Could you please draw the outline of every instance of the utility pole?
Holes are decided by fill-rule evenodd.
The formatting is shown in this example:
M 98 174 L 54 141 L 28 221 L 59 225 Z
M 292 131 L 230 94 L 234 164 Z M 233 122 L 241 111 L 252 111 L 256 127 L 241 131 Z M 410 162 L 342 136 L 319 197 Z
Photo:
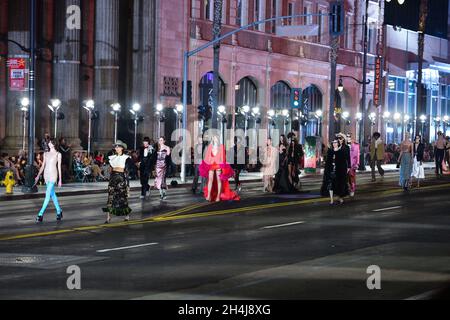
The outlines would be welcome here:
M 220 42 L 217 42 L 214 46 L 214 66 L 213 70 L 214 74 L 213 83 L 212 111 L 212 129 L 218 129 L 218 111 L 219 89 L 219 78 L 220 56 Z M 220 37 L 222 24 L 222 0 L 214 0 L 214 14 L 213 31 L 214 41 Z
M 426 114 L 426 110 L 424 108 L 422 98 L 422 78 L 424 52 L 425 36 L 426 22 L 428 14 L 428 0 L 421 0 L 420 5 L 419 27 L 418 32 L 418 65 L 417 88 L 417 96 L 416 117 L 418 117 L 422 114 Z M 419 122 L 416 122 L 416 132 L 420 132 L 420 126 Z M 423 130 L 421 135 L 424 135 Z M 422 126 L 423 129 L 423 123 Z

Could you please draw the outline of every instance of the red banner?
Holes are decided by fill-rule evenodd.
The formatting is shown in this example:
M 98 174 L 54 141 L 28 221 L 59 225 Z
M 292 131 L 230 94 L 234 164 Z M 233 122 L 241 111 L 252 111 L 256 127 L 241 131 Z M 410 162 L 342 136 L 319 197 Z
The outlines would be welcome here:
M 9 68 L 9 89 L 12 91 L 24 91 L 27 89 L 26 82 L 26 58 L 10 58 L 7 63 Z
M 381 57 L 377 57 L 375 61 L 375 73 L 374 94 L 374 103 L 375 107 L 379 107 L 381 104 L 381 100 L 382 72 L 383 72 L 382 67 L 382 59 Z

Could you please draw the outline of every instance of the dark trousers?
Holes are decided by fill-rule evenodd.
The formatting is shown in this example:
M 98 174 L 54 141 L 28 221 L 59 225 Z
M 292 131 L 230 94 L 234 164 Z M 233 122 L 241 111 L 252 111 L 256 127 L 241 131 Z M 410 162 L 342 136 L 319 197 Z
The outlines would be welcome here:
M 142 196 L 146 196 L 146 193 L 151 190 L 150 189 L 149 181 L 150 175 L 150 169 L 143 169 L 145 170 L 140 170 L 140 174 L 141 190 L 141 194 Z
M 203 191 L 204 181 L 203 177 L 200 176 L 199 169 L 199 165 L 195 165 L 193 166 L 194 170 L 194 175 L 192 188 L 193 192 L 195 192 L 196 193 L 199 187 L 199 179 L 200 181 L 200 188 L 202 193 Z
M 444 149 L 436 149 L 435 152 L 436 171 L 436 174 L 442 174 L 443 172 L 442 163 L 444 159 L 445 151 Z
M 385 173 L 385 172 L 381 165 L 382 165 L 382 160 L 378 160 L 376 154 L 375 155 L 371 161 L 371 167 L 372 179 L 375 179 L 375 166 L 376 164 L 379 174 L 383 177 Z

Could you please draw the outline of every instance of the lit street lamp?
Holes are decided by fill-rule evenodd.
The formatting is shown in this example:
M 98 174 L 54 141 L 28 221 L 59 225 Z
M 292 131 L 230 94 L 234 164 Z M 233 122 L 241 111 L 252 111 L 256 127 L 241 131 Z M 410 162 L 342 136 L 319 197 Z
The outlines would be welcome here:
M 137 130 L 139 117 L 139 113 L 141 110 L 141 105 L 137 103 L 133 104 L 130 110 L 130 112 L 134 117 L 134 150 L 138 149 L 137 148 Z
M 92 114 L 95 108 L 95 104 L 93 100 L 88 100 L 83 104 L 83 108 L 87 110 L 88 112 L 88 121 L 89 125 L 88 130 L 88 154 L 90 154 L 91 150 L 91 136 L 92 118 Z
M 181 104 L 177 104 L 175 110 L 174 110 L 177 115 L 177 129 L 181 129 L 182 127 L 182 120 L 184 109 L 183 105 Z M 178 140 L 180 138 L 181 134 L 181 132 L 179 132 Z
M 57 131 L 58 113 L 62 103 L 61 102 L 59 99 L 53 99 L 51 100 L 50 101 L 50 105 L 49 103 L 48 107 L 54 115 L 54 137 L 56 140 L 57 135 Z
M 248 114 L 250 111 L 250 107 L 247 105 L 246 105 L 241 108 L 241 113 L 244 117 L 245 119 L 244 132 L 244 136 L 247 142 L 247 138 L 248 122 Z
M 424 137 L 424 126 L 427 119 L 427 116 L 422 114 L 419 119 L 420 119 L 421 123 L 421 135 L 423 139 Z
M 375 112 L 371 112 L 373 113 L 370 113 L 369 118 L 371 125 L 371 137 L 373 134 L 373 129 L 376 123 L 376 121 L 377 117 Z
M 268 119 L 267 126 L 268 124 L 268 134 L 269 138 L 272 138 L 272 132 L 271 127 L 273 127 L 275 123 L 274 120 L 275 115 L 275 111 L 273 109 L 269 109 L 267 113 Z
M 115 103 L 111 105 L 112 112 L 115 118 L 114 136 L 114 143 L 118 142 L 117 141 L 118 135 L 118 120 L 119 114 L 121 110 L 121 106 L 119 103 Z

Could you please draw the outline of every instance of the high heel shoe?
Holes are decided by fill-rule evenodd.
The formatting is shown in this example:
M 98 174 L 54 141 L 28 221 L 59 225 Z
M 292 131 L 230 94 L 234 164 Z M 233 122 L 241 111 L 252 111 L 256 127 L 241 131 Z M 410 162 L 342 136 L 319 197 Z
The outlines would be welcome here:
M 36 219 L 36 223 L 38 224 L 43 222 L 43 216 L 37 216 Z

